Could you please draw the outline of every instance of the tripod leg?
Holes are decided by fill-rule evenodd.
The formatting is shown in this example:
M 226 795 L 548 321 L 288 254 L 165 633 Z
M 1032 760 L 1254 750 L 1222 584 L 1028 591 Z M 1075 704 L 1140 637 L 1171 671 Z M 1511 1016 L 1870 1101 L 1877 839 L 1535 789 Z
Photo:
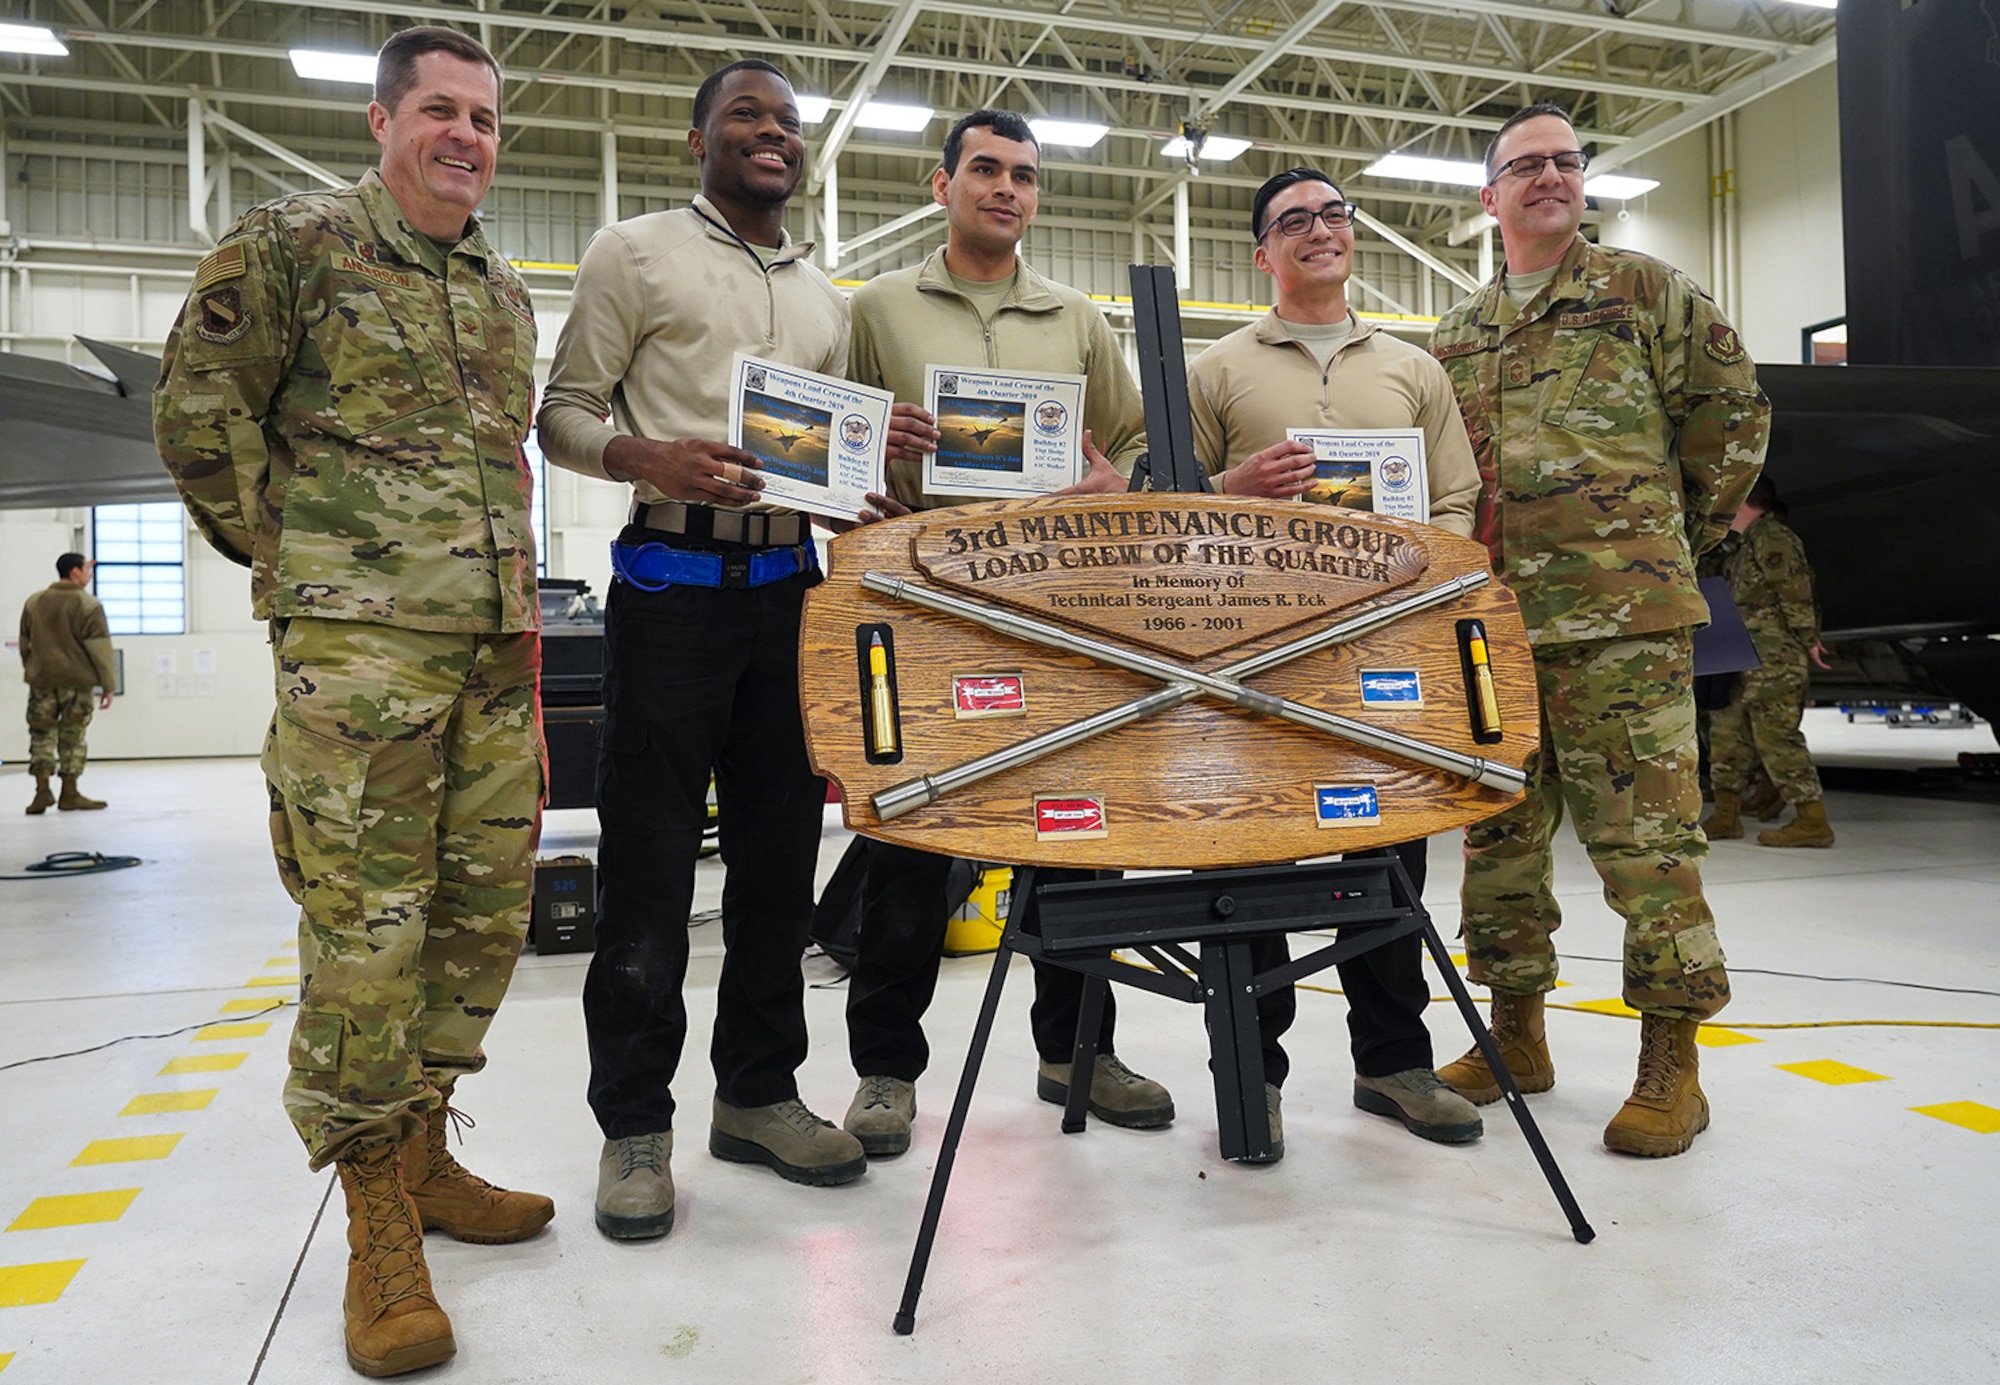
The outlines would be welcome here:
M 1502 1089 L 1504 1099 L 1518 1123 L 1572 1229 L 1576 1242 L 1587 1245 L 1596 1234 L 1586 1221 L 1528 1109 L 1523 1096 L 1503 1060 L 1433 924 L 1426 918 L 1422 935 L 1435 964 L 1445 980 L 1477 1046 Z
M 1013 952 L 1011 944 L 1019 926 L 1021 914 L 1032 905 L 1032 872 L 1024 872 L 1030 878 L 1016 883 L 1015 905 L 996 953 L 957 1092 L 941 1145 L 902 1297 L 893 1325 L 897 1335 L 909 1335 L 914 1331 L 916 1304 L 921 1294 L 935 1235 L 961 1136 Z
M 1086 974 L 1082 978 L 1082 993 L 1070 1072 L 1070 1079 L 1061 1128 L 1066 1135 L 1084 1131 L 1105 1000 L 1109 983 L 1102 977 Z

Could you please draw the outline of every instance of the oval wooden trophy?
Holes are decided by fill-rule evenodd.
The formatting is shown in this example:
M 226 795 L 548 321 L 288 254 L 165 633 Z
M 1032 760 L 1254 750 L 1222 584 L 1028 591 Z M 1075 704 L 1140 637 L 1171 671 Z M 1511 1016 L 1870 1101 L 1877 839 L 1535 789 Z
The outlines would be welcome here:
M 921 513 L 858 528 L 831 541 L 828 579 L 808 594 L 801 637 L 801 702 L 813 765 L 838 784 L 851 830 L 902 845 L 994 862 L 1127 870 L 1263 865 L 1404 842 L 1485 818 L 1517 801 L 1539 731 L 1532 657 L 1514 598 L 1491 576 L 1484 546 L 1415 522 L 1319 504 L 1158 493 L 999 502 Z

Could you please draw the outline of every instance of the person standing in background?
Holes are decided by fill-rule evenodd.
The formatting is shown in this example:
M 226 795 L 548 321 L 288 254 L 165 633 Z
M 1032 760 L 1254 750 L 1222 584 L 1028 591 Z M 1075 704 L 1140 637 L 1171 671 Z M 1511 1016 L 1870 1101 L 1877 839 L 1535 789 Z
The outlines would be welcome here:
M 102 604 L 88 589 L 95 563 L 72 551 L 56 559 L 58 581 L 28 597 L 20 617 L 19 644 L 24 680 L 29 686 L 26 716 L 29 732 L 29 769 L 37 788 L 25 813 L 40 816 L 52 805 L 63 811 L 104 809 L 106 802 L 83 796 L 76 786 L 87 761 L 86 732 L 95 710 L 109 709 L 117 679 L 113 649 Z M 51 792 L 49 778 L 59 774 L 63 782 L 59 798 Z
M 1769 477 L 1760 477 L 1732 522 L 1731 530 L 1740 537 L 1722 568 L 1732 596 L 1754 643 L 1762 666 L 1739 674 L 1728 703 L 1711 715 L 1711 749 L 1715 810 L 1704 828 L 1710 840 L 1742 838 L 1740 811 L 1753 766 L 1761 761 L 1783 799 L 1796 809 L 1792 823 L 1758 833 L 1759 844 L 1775 847 L 1831 847 L 1836 839 L 1826 817 L 1822 788 L 1801 728 L 1812 663 L 1825 668 L 1810 568 L 1799 536 L 1785 522 L 1785 505 Z

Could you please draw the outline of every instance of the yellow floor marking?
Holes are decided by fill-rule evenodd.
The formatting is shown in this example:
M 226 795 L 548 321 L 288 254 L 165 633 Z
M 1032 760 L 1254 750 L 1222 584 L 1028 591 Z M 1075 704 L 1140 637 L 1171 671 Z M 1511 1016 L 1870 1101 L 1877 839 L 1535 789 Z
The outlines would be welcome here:
M 85 1261 L 81 1259 L 12 1266 L 0 1266 L 0 1308 L 24 1306 L 53 1302 L 62 1294 Z
M 260 1037 L 272 1026 L 270 1021 L 258 1022 L 219 1023 L 207 1025 L 193 1035 L 191 1041 L 225 1041 Z
M 298 946 L 296 940 L 282 944 L 281 950 L 287 950 L 296 951 Z
M 182 1092 L 147 1093 L 136 1096 L 118 1114 L 123 1116 L 161 1114 L 205 1109 L 220 1089 L 207 1089 Z
M 247 1053 L 218 1053 L 182 1057 L 173 1059 L 162 1068 L 158 1075 L 173 1075 L 203 1072 L 235 1070 L 247 1059 Z
M 134 1188 L 95 1193 L 53 1196 L 34 1199 L 6 1230 L 11 1232 L 117 1221 L 142 1190 Z
M 298 961 L 297 957 L 280 956 L 269 960 L 263 965 L 267 968 L 284 967 L 296 968 Z
M 1830 1085 L 1843 1085 L 1888 1080 L 1886 1076 L 1832 1060 L 1815 1060 L 1805 1062 L 1773 1065 L 1779 1069 Z
M 2000 1133 L 2000 1110 L 1971 1101 L 1960 1101 L 1948 1103 L 1910 1108 L 1912 1111 L 1982 1134 Z
M 1463 970 L 1467 965 L 1467 955 L 1462 952 L 1450 953 L 1450 959 L 1453 965 Z
M 286 976 L 254 977 L 245 983 L 245 988 L 274 987 L 289 987 L 297 985 L 298 979 L 296 975 Z
M 90 1142 L 72 1162 L 72 1166 L 82 1166 L 163 1159 L 169 1156 L 183 1137 L 183 1132 L 160 1135 L 107 1139 Z
M 1610 998 L 1599 1000 L 1568 1003 L 1568 1008 L 1615 1016 L 1636 1017 L 1639 1013 L 1626 1004 L 1621 998 Z
M 243 998 L 226 1002 L 220 1009 L 219 1013 L 228 1014 L 243 1014 L 247 1013 L 260 1014 L 272 1011 L 275 1003 L 271 998 Z
M 0 1353 L 0 1371 L 4 1371 L 13 1358 L 14 1353 Z
M 1762 1039 L 1732 1029 L 1703 1024 L 1696 1030 L 1696 1041 L 1699 1045 L 1718 1047 L 1762 1043 Z

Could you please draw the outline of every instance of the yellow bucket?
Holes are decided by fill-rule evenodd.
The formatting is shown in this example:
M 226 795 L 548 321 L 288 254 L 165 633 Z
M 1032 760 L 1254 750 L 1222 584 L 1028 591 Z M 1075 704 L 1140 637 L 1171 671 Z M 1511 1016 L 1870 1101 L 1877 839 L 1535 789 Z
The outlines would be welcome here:
M 965 904 L 956 911 L 948 923 L 943 945 L 944 956 L 963 956 L 990 953 L 997 949 L 1003 931 L 1009 903 L 1012 872 L 1006 865 L 986 868 Z

